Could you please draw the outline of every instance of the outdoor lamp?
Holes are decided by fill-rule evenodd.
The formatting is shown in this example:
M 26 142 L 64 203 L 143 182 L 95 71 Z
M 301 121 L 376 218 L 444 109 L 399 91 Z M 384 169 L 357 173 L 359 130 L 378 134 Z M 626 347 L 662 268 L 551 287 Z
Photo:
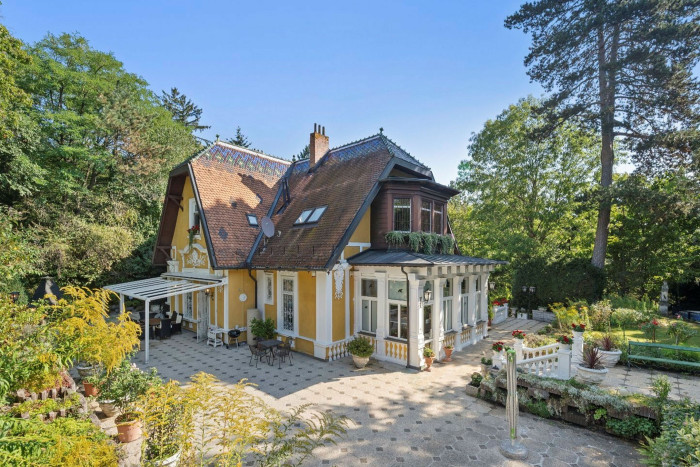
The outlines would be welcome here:
M 13 303 L 16 303 L 19 298 L 20 294 L 20 292 L 16 291 L 14 291 L 10 293 L 10 298 L 12 299 Z
M 495 288 L 495 282 L 489 282 L 489 288 L 490 290 L 494 290 Z
M 524 285 L 523 287 L 522 285 L 522 291 L 523 293 L 527 293 L 528 289 L 528 287 Z
M 534 294 L 536 290 L 536 287 L 534 286 L 530 286 L 529 288 L 529 292 L 532 294 Z

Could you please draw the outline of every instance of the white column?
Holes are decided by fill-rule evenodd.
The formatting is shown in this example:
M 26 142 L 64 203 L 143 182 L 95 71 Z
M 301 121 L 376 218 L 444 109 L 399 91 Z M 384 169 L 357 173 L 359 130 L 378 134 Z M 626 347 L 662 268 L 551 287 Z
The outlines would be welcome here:
M 145 301 L 144 307 L 145 323 L 144 327 L 145 337 L 145 363 L 148 363 L 149 357 L 149 346 L 150 342 L 149 338 L 150 332 L 150 314 L 149 312 L 150 302 L 147 298 Z
M 477 304 L 476 295 L 476 281 L 478 276 L 468 276 L 469 285 L 467 298 L 468 302 L 469 325 L 475 326 L 477 320 L 476 309 Z M 475 334 L 473 331 L 473 337 Z
M 317 271 L 316 276 L 316 339 L 314 345 L 314 356 L 322 359 L 326 359 L 326 349 L 332 342 L 332 285 L 333 279 L 330 273 L 323 271 Z
M 521 339 L 515 339 L 514 344 L 514 349 L 516 353 L 516 361 L 520 362 L 523 358 L 523 353 L 524 341 Z
M 257 309 L 261 311 L 262 318 L 264 321 L 267 317 L 265 315 L 265 292 L 266 294 L 265 272 L 261 270 L 256 270 L 257 290 L 257 298 L 256 302 L 258 305 Z
M 481 294 L 480 298 L 481 302 L 481 307 L 483 319 L 486 321 L 488 320 L 488 281 L 489 273 L 485 274 L 481 274 L 481 278 L 480 282 L 481 288 Z M 484 338 L 488 336 L 488 325 L 484 325 Z
M 210 290 L 212 290 L 214 295 L 214 322 L 216 327 L 218 328 L 218 291 L 216 287 Z
M 376 351 L 377 357 L 381 357 L 385 356 L 385 339 L 388 333 L 388 315 L 389 313 L 387 299 L 388 301 L 388 292 L 387 273 L 379 273 L 376 275 L 377 283 L 377 326 L 376 333 L 377 349 Z M 359 315 L 357 319 L 362 319 Z
M 458 276 L 451 279 L 452 281 L 452 300 L 453 316 L 452 329 L 457 330 L 461 330 L 461 321 L 460 294 L 460 287 L 461 277 Z
M 583 332 L 579 332 L 573 331 L 573 339 L 572 350 L 571 361 L 573 365 L 577 365 L 582 362 L 583 351 L 584 341 L 583 336 Z
M 558 373 L 557 377 L 563 380 L 567 380 L 571 378 L 571 374 L 572 352 L 569 350 L 563 350 L 561 345 L 558 350 Z
M 420 369 L 422 364 L 422 353 L 424 345 L 423 331 L 422 308 L 420 307 L 419 300 L 422 295 L 422 286 L 421 281 L 417 280 L 415 274 L 408 274 L 408 300 L 409 304 L 408 315 L 408 319 L 409 335 L 407 336 L 408 354 L 408 365 L 413 368 Z
M 442 341 L 444 337 L 443 324 L 444 318 L 445 320 L 442 301 L 443 297 L 442 283 L 443 279 L 435 279 L 433 283 L 434 297 L 432 328 L 433 341 L 432 346 L 436 359 L 440 360 L 440 355 L 442 348 Z
M 350 312 L 351 308 L 350 299 L 350 273 L 349 268 L 346 268 L 344 272 L 344 294 L 345 308 L 345 338 L 349 339 L 351 335 Z
M 125 311 L 125 303 L 124 296 L 121 292 L 119 295 L 120 302 L 119 305 L 119 310 L 120 314 L 123 314 Z
M 361 330 L 362 309 L 361 286 L 362 277 L 360 273 L 356 273 L 352 275 L 353 279 L 354 296 L 352 305 L 354 310 L 354 323 L 352 323 L 353 330 L 353 334 L 358 334 Z

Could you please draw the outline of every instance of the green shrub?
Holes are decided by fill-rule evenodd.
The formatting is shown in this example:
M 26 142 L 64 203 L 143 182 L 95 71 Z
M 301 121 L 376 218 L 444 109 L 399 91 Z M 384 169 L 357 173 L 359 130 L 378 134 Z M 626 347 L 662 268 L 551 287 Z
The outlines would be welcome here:
M 609 418 L 606 423 L 606 427 L 609 431 L 618 436 L 629 439 L 633 439 L 643 437 L 653 437 L 658 431 L 656 425 L 649 419 L 637 416 L 630 416 L 623 420 L 619 420 L 614 418 Z
M 667 329 L 667 333 L 674 338 L 675 345 L 685 344 L 689 339 L 698 333 L 688 324 L 682 321 L 675 321 L 669 325 Z
M 471 380 L 470 385 L 477 387 L 479 387 L 483 379 L 483 377 L 480 373 L 476 372 L 473 372 L 471 376 Z
M 632 309 L 644 313 L 658 310 L 658 304 L 645 297 L 641 300 L 631 296 L 620 296 L 613 294 L 605 297 L 610 303 L 613 309 L 621 308 Z
M 645 457 L 646 464 L 657 466 L 665 465 L 674 466 L 679 466 L 683 465 L 690 466 L 698 465 L 700 461 L 700 404 L 692 403 L 687 399 L 683 401 L 669 404 L 662 409 L 662 419 L 659 436 L 655 439 L 647 438 L 646 443 L 640 450 Z
M 609 300 L 600 300 L 589 307 L 589 319 L 592 330 L 597 331 L 605 332 L 609 331 L 611 323 L 612 307 Z
M 264 320 L 255 318 L 251 319 L 251 331 L 253 334 L 255 336 L 262 339 L 270 339 L 274 338 L 276 333 L 276 329 L 274 321 L 270 317 Z
M 553 415 L 550 410 L 549 406 L 548 406 L 546 401 L 542 400 L 535 401 L 528 401 L 524 404 L 529 412 L 533 414 L 537 415 L 543 418 L 549 418 Z
M 357 337 L 348 343 L 348 352 L 353 355 L 359 357 L 364 358 L 369 357 L 373 354 L 374 350 L 373 346 L 369 340 L 363 337 Z

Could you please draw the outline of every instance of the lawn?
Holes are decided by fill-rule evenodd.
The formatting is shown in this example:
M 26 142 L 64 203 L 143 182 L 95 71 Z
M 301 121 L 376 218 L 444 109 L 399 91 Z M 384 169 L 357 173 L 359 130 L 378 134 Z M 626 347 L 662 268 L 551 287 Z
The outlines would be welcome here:
M 657 320 L 663 325 L 657 330 L 656 343 L 675 344 L 674 338 L 667 333 L 668 325 L 677 320 L 675 320 L 664 318 L 658 318 Z M 626 339 L 630 340 L 639 341 L 649 341 L 651 340 L 646 338 L 643 331 L 637 326 L 625 328 Z M 700 324 L 689 322 L 685 322 L 689 324 L 696 332 L 695 336 L 691 337 L 687 342 L 681 345 L 693 347 L 700 347 Z M 611 334 L 622 339 L 623 333 L 622 329 L 611 329 Z

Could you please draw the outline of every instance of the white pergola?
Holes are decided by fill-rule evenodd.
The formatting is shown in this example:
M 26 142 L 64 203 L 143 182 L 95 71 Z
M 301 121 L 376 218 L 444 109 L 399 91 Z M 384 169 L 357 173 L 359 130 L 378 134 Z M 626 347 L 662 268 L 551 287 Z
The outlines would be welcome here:
M 105 286 L 103 288 L 119 294 L 120 300 L 120 313 L 125 312 L 124 297 L 126 296 L 145 301 L 144 314 L 146 322 L 144 327 L 145 337 L 145 363 L 149 361 L 150 310 L 149 306 L 151 301 L 204 290 L 227 285 L 227 277 L 195 277 L 189 279 L 182 277 L 173 278 L 159 277 Z

